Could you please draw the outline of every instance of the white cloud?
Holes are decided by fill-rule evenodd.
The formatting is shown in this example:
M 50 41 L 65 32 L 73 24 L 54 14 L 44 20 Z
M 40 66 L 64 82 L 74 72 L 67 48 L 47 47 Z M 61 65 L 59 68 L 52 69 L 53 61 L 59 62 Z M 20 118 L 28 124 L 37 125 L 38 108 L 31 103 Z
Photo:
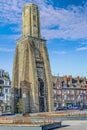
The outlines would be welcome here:
M 66 54 L 68 52 L 64 51 L 53 51 L 54 54 Z
M 16 35 L 8 35 L 10 34 L 2 35 L 0 33 L 0 39 L 13 40 L 17 40 L 22 37 L 21 36 L 20 34 Z
M 87 38 L 87 5 L 86 3 L 83 7 L 79 6 L 78 7 L 74 6 L 68 6 L 70 7 L 66 9 L 62 8 L 55 8 L 51 5 L 47 5 L 47 4 L 49 1 L 52 2 L 51 0 L 34 0 L 32 1 L 38 5 L 40 9 L 41 19 L 41 26 L 42 36 L 46 37 L 46 39 L 50 39 L 59 38 L 75 40 L 78 39 L 82 39 Z M 4 0 L 2 1 L 0 0 L 0 21 L 1 23 L 0 27 L 3 23 L 3 27 L 6 24 L 17 24 L 17 26 L 15 27 L 11 27 L 10 29 L 16 32 L 21 32 L 21 23 L 22 25 L 21 19 L 22 9 L 24 4 L 27 3 L 31 2 L 32 0 L 7 0 L 9 1 Z M 55 29 L 51 29 L 55 27 L 59 27 Z
M 86 51 L 87 49 L 87 47 L 80 47 L 82 48 L 77 48 L 76 51 Z
M 0 48 L 0 52 L 14 52 L 14 49 L 8 48 Z
M 87 14 L 87 7 L 74 7 L 67 9 L 62 9 L 64 8 L 58 9 L 60 8 L 56 9 L 55 9 L 51 6 L 47 7 L 49 8 L 43 8 L 41 13 L 42 13 L 41 17 L 42 21 L 45 21 L 43 22 L 42 23 L 42 34 L 47 37 L 46 38 L 50 39 L 57 38 L 69 39 L 73 39 L 77 40 L 75 39 L 87 38 L 87 32 L 86 34 L 87 26 L 87 16 L 86 18 Z M 53 27 L 51 26 L 58 26 L 58 29 L 49 29 L 49 27 Z

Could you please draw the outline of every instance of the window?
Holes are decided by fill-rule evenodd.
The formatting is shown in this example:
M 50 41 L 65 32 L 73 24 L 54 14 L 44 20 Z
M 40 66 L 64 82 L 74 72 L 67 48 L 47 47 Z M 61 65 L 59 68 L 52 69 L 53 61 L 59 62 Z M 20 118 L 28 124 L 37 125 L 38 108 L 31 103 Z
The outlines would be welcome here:
M 56 90 L 54 90 L 54 94 L 56 94 Z
M 2 90 L 0 87 L 0 92 L 1 94 Z
M 73 94 L 74 96 L 74 90 L 70 90 L 70 94 Z
M 34 27 L 36 27 L 36 24 L 34 24 Z
M 9 80 L 4 80 L 4 85 L 9 85 Z
M 58 94 L 61 94 L 61 90 L 58 90 Z
M 55 83 L 53 81 L 53 87 L 55 87 Z
M 33 15 L 33 20 L 36 21 L 36 17 L 37 16 Z
M 6 95 L 6 100 L 9 100 L 9 97 L 10 96 Z
M 70 85 L 70 88 L 73 88 L 73 85 Z
M 69 94 L 69 90 L 67 90 L 63 89 L 62 92 L 62 94 Z
M 77 96 L 79 94 L 79 90 L 77 90 Z
M 68 95 L 70 93 L 68 89 L 67 92 Z
M 36 10 L 35 6 L 33 9 L 33 12 L 37 11 Z
M 54 100 L 56 100 L 56 95 L 54 95 Z
M 61 100 L 61 96 L 57 96 L 58 100 Z
M 35 50 L 35 56 L 36 58 L 40 58 L 39 52 L 36 48 Z
M 71 100 L 74 100 L 74 96 L 71 96 Z
M 8 93 L 8 89 L 5 89 L 5 93 Z
M 64 84 L 63 87 L 66 88 L 67 88 L 67 84 Z
M 57 105 L 57 103 L 54 103 L 54 107 L 58 106 Z
M 58 88 L 62 87 L 61 86 L 61 82 L 58 82 Z

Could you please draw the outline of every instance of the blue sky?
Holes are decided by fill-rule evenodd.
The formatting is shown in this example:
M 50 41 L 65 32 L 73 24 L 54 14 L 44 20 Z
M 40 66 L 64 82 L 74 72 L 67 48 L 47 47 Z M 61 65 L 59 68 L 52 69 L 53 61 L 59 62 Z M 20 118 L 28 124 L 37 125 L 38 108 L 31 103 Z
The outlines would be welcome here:
M 41 35 L 47 39 L 47 45 L 51 66 L 52 74 L 55 75 L 61 75 L 59 76 L 67 75 L 71 75 L 74 77 L 78 76 L 78 75 L 82 77 L 87 76 L 87 0 L 4 0 L 0 0 L 0 68 L 4 69 L 10 73 L 10 78 L 12 75 L 12 70 L 14 55 L 16 44 L 17 38 L 18 40 L 21 36 L 22 16 L 22 10 L 25 3 L 29 3 L 32 2 L 38 5 L 39 7 L 40 12 L 41 28 Z

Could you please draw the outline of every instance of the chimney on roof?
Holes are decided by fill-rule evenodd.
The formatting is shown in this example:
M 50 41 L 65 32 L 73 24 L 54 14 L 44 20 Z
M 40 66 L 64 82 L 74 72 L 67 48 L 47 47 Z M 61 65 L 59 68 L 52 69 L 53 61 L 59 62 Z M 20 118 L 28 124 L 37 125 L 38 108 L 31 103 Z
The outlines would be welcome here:
M 68 83 L 71 84 L 72 84 L 72 75 L 68 76 Z
M 86 77 L 83 78 L 83 83 L 86 84 Z
M 78 85 L 80 83 L 80 79 L 78 75 L 76 78 Z
M 66 74 L 63 78 L 65 84 L 67 84 L 67 77 Z

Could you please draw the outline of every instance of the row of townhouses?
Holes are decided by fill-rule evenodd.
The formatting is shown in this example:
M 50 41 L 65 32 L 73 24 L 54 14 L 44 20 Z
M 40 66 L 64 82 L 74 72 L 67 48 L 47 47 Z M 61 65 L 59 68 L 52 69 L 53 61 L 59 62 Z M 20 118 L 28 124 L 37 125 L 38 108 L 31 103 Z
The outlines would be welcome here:
M 9 77 L 9 73 L 4 71 L 5 70 L 0 69 L 0 111 L 2 111 L 4 113 L 11 112 L 11 82 Z
M 79 77 L 79 76 L 75 78 L 72 78 L 72 76 L 68 76 L 60 77 L 53 76 L 53 83 L 54 99 L 54 105 L 55 109 L 59 107 L 74 105 L 78 105 L 78 106 L 82 105 L 83 107 L 83 105 L 87 105 L 87 81 L 86 77 L 82 78 Z

